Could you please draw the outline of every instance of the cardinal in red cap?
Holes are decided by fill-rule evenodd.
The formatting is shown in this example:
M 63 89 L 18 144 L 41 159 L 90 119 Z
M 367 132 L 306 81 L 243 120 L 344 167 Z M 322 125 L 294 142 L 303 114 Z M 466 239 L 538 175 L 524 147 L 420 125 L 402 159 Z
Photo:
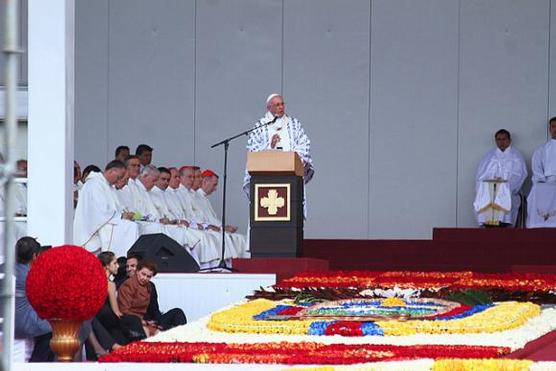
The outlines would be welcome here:
M 205 178 L 210 177 L 214 177 L 219 178 L 217 174 L 213 171 L 209 169 L 205 169 L 201 174 L 202 177 Z

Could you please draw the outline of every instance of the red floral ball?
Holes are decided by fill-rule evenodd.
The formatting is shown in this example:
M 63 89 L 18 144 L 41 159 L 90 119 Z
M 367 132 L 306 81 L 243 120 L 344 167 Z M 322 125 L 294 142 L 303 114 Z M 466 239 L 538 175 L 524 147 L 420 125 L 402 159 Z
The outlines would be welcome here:
M 97 257 L 82 247 L 70 245 L 51 248 L 40 255 L 32 264 L 26 283 L 26 290 L 29 301 L 39 316 L 44 319 L 60 319 L 87 320 L 94 317 L 103 304 L 107 295 L 107 280 L 105 271 Z

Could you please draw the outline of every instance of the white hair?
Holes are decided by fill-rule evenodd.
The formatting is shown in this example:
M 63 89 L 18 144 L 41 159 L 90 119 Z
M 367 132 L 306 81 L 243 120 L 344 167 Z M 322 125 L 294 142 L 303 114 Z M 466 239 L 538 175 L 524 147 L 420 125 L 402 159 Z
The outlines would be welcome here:
M 159 174 L 159 170 L 154 166 L 149 164 L 150 165 L 146 165 L 142 170 L 139 176 L 141 179 L 147 176 L 152 175 Z

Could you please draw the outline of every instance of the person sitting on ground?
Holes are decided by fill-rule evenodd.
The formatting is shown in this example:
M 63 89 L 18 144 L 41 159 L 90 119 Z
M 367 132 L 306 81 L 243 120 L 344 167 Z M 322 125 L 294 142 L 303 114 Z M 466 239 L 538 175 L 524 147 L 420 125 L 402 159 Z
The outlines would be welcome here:
M 148 325 L 149 329 L 156 329 L 167 330 L 174 327 L 182 325 L 187 323 L 186 317 L 182 310 L 178 308 L 174 308 L 164 313 L 160 312 L 156 287 L 149 277 L 148 281 L 149 302 L 146 309 L 141 317 L 145 325 Z M 128 279 L 120 286 L 118 300 L 122 297 L 122 289 L 125 292 L 133 292 L 126 286 L 136 286 L 136 281 L 144 280 L 147 276 L 151 275 L 151 279 L 156 273 L 156 264 L 152 261 L 148 260 L 144 260 L 138 255 L 129 255 L 126 265 L 126 271 L 128 275 Z
M 54 354 L 51 350 L 49 344 L 52 333 L 50 323 L 46 320 L 40 319 L 38 315 L 29 302 L 26 293 L 26 280 L 32 264 L 39 254 L 41 250 L 40 244 L 33 237 L 23 237 L 16 242 L 16 253 L 17 261 L 15 269 L 16 287 L 15 310 L 15 339 L 25 339 L 26 348 L 32 349 L 32 353 L 25 356 L 26 360 L 30 362 L 52 362 L 54 359 Z
M 116 285 L 110 278 L 117 273 L 119 265 L 113 252 L 106 251 L 99 254 L 98 258 L 106 272 L 108 283 L 108 294 L 105 302 L 93 320 L 93 328 L 100 344 L 104 349 L 113 350 L 128 342 L 121 329 L 119 319 L 123 315 L 119 309 L 117 301 Z
M 158 333 L 160 328 L 155 321 L 147 321 L 145 318 L 151 298 L 152 289 L 149 283 L 151 279 L 156 273 L 156 266 L 154 262 L 148 261 L 142 261 L 139 265 L 136 273 L 126 280 L 120 287 L 118 293 L 118 305 L 120 309 L 126 316 L 121 323 L 125 330 L 139 332 L 139 328 L 130 325 L 125 319 L 136 317 L 140 319 L 143 333 L 140 337 L 144 338 L 152 336 Z
M 37 240 L 31 237 L 26 236 L 19 239 L 16 244 L 16 254 L 17 258 L 16 271 L 15 331 L 15 340 L 25 340 L 25 348 L 33 352 L 29 354 L 25 354 L 25 360 L 32 362 L 51 362 L 55 360 L 55 356 L 50 347 L 50 340 L 52 337 L 52 330 L 49 322 L 39 318 L 37 313 L 31 305 L 26 294 L 26 280 L 32 265 L 36 259 L 47 247 L 41 247 Z M 91 339 L 91 326 L 90 321 L 85 321 L 83 324 L 79 333 L 79 337 L 82 344 L 89 338 L 90 342 L 96 350 L 98 343 L 94 343 L 94 335 Z M 75 357 L 79 357 L 78 353 Z

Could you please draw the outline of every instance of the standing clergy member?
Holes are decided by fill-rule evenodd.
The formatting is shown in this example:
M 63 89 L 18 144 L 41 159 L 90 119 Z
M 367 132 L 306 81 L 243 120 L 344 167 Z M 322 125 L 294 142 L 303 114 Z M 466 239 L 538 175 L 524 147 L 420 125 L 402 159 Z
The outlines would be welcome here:
M 521 203 L 519 192 L 527 175 L 527 168 L 522 154 L 511 145 L 511 134 L 504 128 L 495 133 L 496 148 L 489 151 L 482 159 L 476 174 L 476 197 L 474 203 L 474 207 L 479 225 L 493 225 L 504 226 L 515 225 L 519 208 Z
M 288 116 L 285 112 L 285 104 L 282 96 L 278 94 L 271 94 L 266 101 L 266 107 L 267 111 L 264 117 L 255 123 L 255 130 L 250 133 L 247 145 L 247 150 L 253 152 L 269 150 L 294 151 L 298 154 L 304 165 L 304 183 L 306 184 L 313 178 L 314 170 L 310 150 L 310 141 L 298 119 Z M 250 177 L 246 170 L 243 187 L 244 191 L 248 194 L 249 190 Z M 262 126 L 268 123 L 272 124 Z
M 121 207 L 114 191 L 114 185 L 125 176 L 125 166 L 120 160 L 114 160 L 106 165 L 104 172 L 98 173 L 92 172 L 81 190 L 74 217 L 74 244 L 83 246 L 92 252 L 97 253 L 101 251 L 113 251 L 117 256 L 126 255 L 127 251 L 139 237 L 138 225 L 131 220 L 134 214 L 121 211 Z
M 532 161 L 532 179 L 533 185 L 527 200 L 528 204 L 527 228 L 556 227 L 556 117 L 552 117 L 549 122 L 549 129 L 551 138 L 548 142 L 537 148 L 533 154 Z

